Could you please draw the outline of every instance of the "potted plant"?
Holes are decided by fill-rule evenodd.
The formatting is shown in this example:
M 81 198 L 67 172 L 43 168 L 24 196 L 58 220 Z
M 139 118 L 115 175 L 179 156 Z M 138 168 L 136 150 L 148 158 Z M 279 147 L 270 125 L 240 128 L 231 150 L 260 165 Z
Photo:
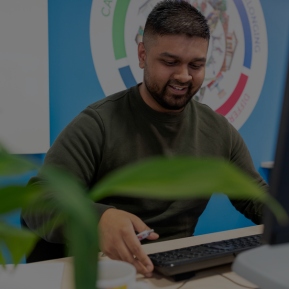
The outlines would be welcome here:
M 221 192 L 227 194 L 230 198 L 256 199 L 265 204 L 271 209 L 281 223 L 288 220 L 285 210 L 274 199 L 264 192 L 248 177 L 233 165 L 223 160 L 208 158 L 174 157 L 175 158 L 156 157 L 127 166 L 110 174 L 95 186 L 88 194 L 82 186 L 68 173 L 55 168 L 43 168 L 41 172 L 46 181 L 45 185 L 41 188 L 27 186 L 9 185 L 0 188 L 0 214 L 33 205 L 37 201 L 48 191 L 53 194 L 54 203 L 58 206 L 62 219 L 70 221 L 65 223 L 65 234 L 70 241 L 68 245 L 70 252 L 74 257 L 75 289 L 94 289 L 96 282 L 98 254 L 97 220 L 91 206 L 91 200 L 96 201 L 113 194 L 141 197 L 145 194 L 149 198 L 160 198 L 164 199 L 210 197 L 213 192 Z M 31 251 L 37 240 L 35 235 L 26 230 L 14 228 L 0 221 L 0 241 L 6 245 L 11 255 L 13 264 L 18 264 L 23 257 Z M 0 151 L 0 176 L 9 176 L 23 173 L 32 170 L 39 169 L 38 165 L 25 159 L 11 155 L 1 146 Z M 5 264 L 5 259 L 0 250 L 0 263 Z M 47 207 L 40 207 L 49 209 L 49 203 Z

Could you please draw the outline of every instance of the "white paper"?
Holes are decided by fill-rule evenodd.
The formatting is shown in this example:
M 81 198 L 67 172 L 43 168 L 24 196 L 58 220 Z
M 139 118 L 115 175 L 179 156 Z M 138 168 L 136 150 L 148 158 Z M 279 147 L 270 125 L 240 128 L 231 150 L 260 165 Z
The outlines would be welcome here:
M 8 265 L 6 269 L 0 268 L 0 289 L 61 289 L 61 285 L 64 263 L 46 263 L 38 262 L 40 263 L 19 264 L 15 269 L 14 265 Z

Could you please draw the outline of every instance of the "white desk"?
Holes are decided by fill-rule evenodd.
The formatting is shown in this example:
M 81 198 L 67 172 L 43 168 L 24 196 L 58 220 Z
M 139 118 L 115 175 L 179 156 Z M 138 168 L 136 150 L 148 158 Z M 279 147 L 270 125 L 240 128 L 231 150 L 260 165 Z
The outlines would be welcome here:
M 201 289 L 243 289 L 245 288 L 235 283 L 252 288 L 256 288 L 258 287 L 238 276 L 238 275 L 231 271 L 231 265 L 226 265 L 224 266 L 220 266 L 198 272 L 193 278 L 185 281 L 176 282 L 169 278 L 165 278 L 163 275 L 154 274 L 152 278 L 145 278 L 140 274 L 137 276 L 138 280 L 144 280 L 149 283 L 152 289 L 158 288 L 161 289 L 165 288 L 172 289 L 190 289 L 194 288 Z M 263 232 L 263 226 L 255 226 L 239 229 L 209 234 L 193 237 L 184 238 L 175 240 L 143 245 L 143 246 L 147 254 L 194 245 L 196 245 L 207 242 L 218 241 L 223 239 L 232 238 L 256 234 Z M 74 289 L 72 277 L 73 275 L 71 258 L 64 258 L 45 262 L 62 262 L 65 264 L 63 273 L 62 284 L 62 289 Z

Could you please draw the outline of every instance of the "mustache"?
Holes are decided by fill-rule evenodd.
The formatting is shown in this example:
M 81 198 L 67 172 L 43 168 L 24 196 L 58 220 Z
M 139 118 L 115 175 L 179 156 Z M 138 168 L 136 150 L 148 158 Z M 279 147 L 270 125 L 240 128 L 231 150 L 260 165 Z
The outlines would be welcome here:
M 190 82 L 183 83 L 178 81 L 169 81 L 168 80 L 167 85 L 173 86 L 188 87 L 192 87 L 192 83 Z

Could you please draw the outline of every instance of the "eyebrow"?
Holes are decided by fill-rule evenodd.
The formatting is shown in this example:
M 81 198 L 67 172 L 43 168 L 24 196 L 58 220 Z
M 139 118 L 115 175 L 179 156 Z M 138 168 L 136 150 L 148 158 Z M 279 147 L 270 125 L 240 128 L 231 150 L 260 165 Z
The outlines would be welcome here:
M 164 52 L 160 54 L 160 56 L 165 57 L 173 58 L 178 60 L 182 59 L 178 56 L 167 52 Z M 204 57 L 197 57 L 193 59 L 193 61 L 206 62 L 206 58 Z

